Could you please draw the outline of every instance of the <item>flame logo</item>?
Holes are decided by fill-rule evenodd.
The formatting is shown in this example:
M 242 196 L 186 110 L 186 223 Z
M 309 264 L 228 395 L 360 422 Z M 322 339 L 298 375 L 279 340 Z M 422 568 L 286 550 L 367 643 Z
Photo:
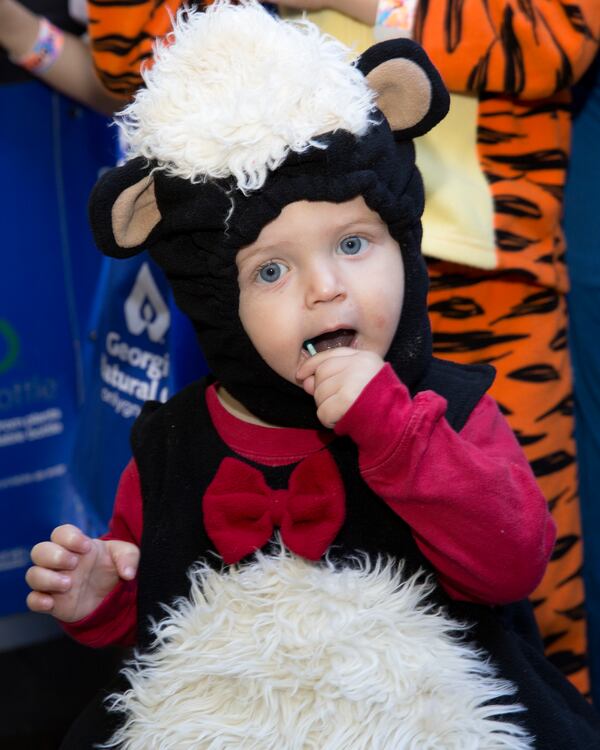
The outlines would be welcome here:
M 161 342 L 170 325 L 170 312 L 157 286 L 147 263 L 143 263 L 138 273 L 130 294 L 125 303 L 124 308 L 125 318 L 128 329 L 134 335 L 140 335 L 145 331 L 152 342 Z

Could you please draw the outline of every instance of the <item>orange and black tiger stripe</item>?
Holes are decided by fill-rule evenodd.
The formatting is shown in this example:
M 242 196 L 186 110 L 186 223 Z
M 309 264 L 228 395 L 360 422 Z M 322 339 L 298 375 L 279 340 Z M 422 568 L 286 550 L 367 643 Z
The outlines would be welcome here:
M 88 28 L 95 67 L 104 86 L 115 95 L 128 100 L 142 84 L 141 69 L 144 64 L 151 64 L 152 56 L 152 49 L 155 39 L 163 37 L 171 30 L 171 19 L 182 4 L 181 0 L 88 0 Z
M 494 226 L 496 238 L 496 267 L 529 272 L 536 283 L 563 291 L 567 289 L 563 237 L 561 229 L 562 196 L 568 159 L 570 131 L 569 87 L 582 75 L 594 57 L 600 35 L 600 13 L 597 0 L 580 0 L 570 3 L 556 0 L 430 0 L 420 0 L 415 34 L 440 71 L 450 92 L 476 96 L 478 100 L 476 145 L 481 169 L 486 178 L 494 206 Z
M 546 498 L 558 528 L 558 539 L 544 579 L 532 597 L 549 658 L 586 694 L 589 688 L 585 657 L 584 591 L 581 574 L 582 549 L 577 490 L 570 363 L 567 350 L 565 297 L 556 291 L 532 283 L 527 275 L 509 271 L 483 272 L 442 261 L 430 261 L 431 287 L 429 301 L 436 355 L 465 363 L 492 363 L 498 372 L 490 393 L 495 397 L 525 452 Z
M 600 27 L 600 14 L 595 0 L 570 3 L 546 0 L 420 0 L 416 32 L 452 92 L 477 95 L 477 156 L 491 196 L 496 247 L 496 270 L 484 270 L 429 258 L 431 285 L 429 303 L 436 355 L 465 363 L 490 362 L 498 371 L 492 391 L 523 447 L 547 499 L 558 528 L 558 539 L 547 573 L 532 598 L 549 656 L 582 692 L 588 693 L 581 532 L 577 490 L 571 373 L 567 345 L 565 244 L 560 225 L 563 190 L 568 159 L 570 124 L 568 87 L 582 74 L 595 53 Z

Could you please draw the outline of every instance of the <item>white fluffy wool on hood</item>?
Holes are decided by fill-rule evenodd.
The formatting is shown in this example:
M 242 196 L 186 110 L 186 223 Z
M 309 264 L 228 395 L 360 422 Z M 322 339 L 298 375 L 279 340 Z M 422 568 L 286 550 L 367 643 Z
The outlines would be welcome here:
M 157 161 L 169 174 L 194 181 L 234 176 L 240 189 L 247 191 L 261 187 L 269 170 L 276 169 L 290 151 L 301 152 L 318 143 L 315 136 L 341 128 L 359 136 L 366 132 L 373 109 L 374 95 L 363 76 L 349 61 L 349 50 L 332 37 L 324 35 L 309 21 L 295 22 L 276 19 L 253 1 L 231 6 L 227 1 L 216 3 L 205 11 L 181 10 L 166 41 L 155 44 L 155 64 L 143 73 L 145 85 L 117 120 L 124 131 L 129 156 L 143 156 Z
M 314 564 L 281 551 L 273 556 L 258 554 L 254 562 L 219 573 L 205 566 L 191 570 L 191 598 L 179 601 L 155 627 L 155 648 L 138 656 L 126 671 L 131 689 L 112 697 L 113 709 L 125 713 L 125 722 L 107 746 L 133 750 L 521 750 L 533 747 L 524 730 L 505 716 L 523 710 L 508 700 L 514 690 L 509 683 L 497 679 L 485 656 L 463 643 L 457 634 L 466 628 L 423 602 L 431 586 L 421 575 L 403 579 L 401 569 L 391 564 L 362 562 L 355 567 L 336 568 L 331 562 Z

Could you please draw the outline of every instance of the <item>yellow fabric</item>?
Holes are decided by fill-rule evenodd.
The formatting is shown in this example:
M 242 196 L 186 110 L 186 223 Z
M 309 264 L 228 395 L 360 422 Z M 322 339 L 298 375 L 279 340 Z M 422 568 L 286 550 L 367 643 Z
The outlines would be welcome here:
M 283 18 L 289 19 L 306 17 L 318 26 L 322 32 L 329 34 L 342 42 L 358 55 L 374 43 L 373 31 L 371 27 L 348 16 L 333 10 L 327 9 L 311 12 L 304 14 L 294 10 L 282 7 L 279 10 Z
M 417 152 L 417 163 L 424 179 L 426 196 L 423 229 L 422 252 L 428 256 L 489 270 L 497 266 L 496 246 L 494 230 L 494 206 L 487 182 L 481 170 L 477 149 L 477 126 L 478 102 L 475 97 L 452 94 L 449 115 L 431 131 L 415 141 Z

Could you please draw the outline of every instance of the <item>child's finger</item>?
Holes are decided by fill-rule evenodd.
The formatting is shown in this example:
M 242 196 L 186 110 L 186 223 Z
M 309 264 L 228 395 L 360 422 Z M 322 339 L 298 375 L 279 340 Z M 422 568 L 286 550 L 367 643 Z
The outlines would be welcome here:
M 28 594 L 26 601 L 27 606 L 32 612 L 47 613 L 53 609 L 55 603 L 53 597 L 47 594 L 33 591 Z
M 358 350 L 352 349 L 348 347 L 339 347 L 321 352 L 304 361 L 297 371 L 296 376 L 298 380 L 302 381 L 314 374 L 318 367 L 328 360 L 339 357 L 347 357 L 356 355 Z
M 32 549 L 30 554 L 32 562 L 36 565 L 55 570 L 71 570 L 76 567 L 79 559 L 78 555 L 73 553 L 61 546 L 52 542 L 47 541 L 36 544 Z
M 70 524 L 66 524 L 55 528 L 51 535 L 51 541 L 63 547 L 72 552 L 80 554 L 86 554 L 92 547 L 92 543 L 91 539 L 75 526 Z
M 30 588 L 36 591 L 46 593 L 65 593 L 71 588 L 71 577 L 43 567 L 33 566 L 28 569 L 26 573 L 25 579 Z
M 314 397 L 315 385 L 315 377 L 311 375 L 302 382 L 302 386 L 306 393 Z
M 118 540 L 110 540 L 106 544 L 120 579 L 131 580 L 136 576 L 140 555 L 139 547 L 131 543 Z
M 332 374 L 322 378 L 317 376 L 315 380 L 315 386 L 313 396 L 317 405 L 319 405 L 332 396 L 339 392 L 341 383 L 340 378 L 336 377 L 336 374 Z
M 353 356 L 348 356 L 346 357 L 333 357 L 323 361 L 318 367 L 315 373 L 315 378 L 317 386 L 321 383 L 342 373 L 350 371 L 350 369 L 359 359 Z
M 319 406 L 317 410 L 317 416 L 319 420 L 323 425 L 325 427 L 329 429 L 333 429 L 340 418 L 340 411 L 336 404 L 336 397 L 333 395 L 324 400 Z

